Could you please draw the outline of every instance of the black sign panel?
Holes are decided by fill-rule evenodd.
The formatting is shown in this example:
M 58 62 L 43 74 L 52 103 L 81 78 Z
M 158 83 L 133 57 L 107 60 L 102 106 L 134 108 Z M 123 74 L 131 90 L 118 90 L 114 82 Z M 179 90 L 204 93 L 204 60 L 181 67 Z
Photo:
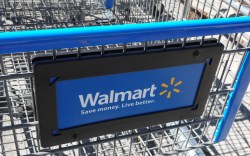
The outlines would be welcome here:
M 170 45 L 166 48 L 160 45 L 149 46 L 146 50 L 142 47 L 134 47 L 128 48 L 126 53 L 123 53 L 121 49 L 107 51 L 103 54 L 96 52 L 85 54 L 79 58 L 72 55 L 59 55 L 55 60 L 51 57 L 45 56 L 37 57 L 33 59 L 34 65 L 36 97 L 36 102 L 38 109 L 38 114 L 41 140 L 42 146 L 50 146 L 105 134 L 168 122 L 178 120 L 200 116 L 204 109 L 209 92 L 223 49 L 223 45 L 214 41 L 205 41 L 202 46 L 197 42 L 187 43 L 187 46 L 183 47 L 179 44 Z

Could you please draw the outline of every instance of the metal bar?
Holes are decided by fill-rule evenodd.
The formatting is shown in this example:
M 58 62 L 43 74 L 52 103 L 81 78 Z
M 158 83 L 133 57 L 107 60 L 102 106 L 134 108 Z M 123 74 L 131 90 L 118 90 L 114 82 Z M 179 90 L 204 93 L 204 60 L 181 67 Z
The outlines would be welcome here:
M 59 149 L 54 149 L 47 151 L 49 150 L 44 149 L 37 153 L 36 153 L 31 154 L 35 156 L 38 155 L 43 155 L 57 153 L 64 151 L 71 150 L 78 148 L 95 145 L 98 144 L 96 143 L 100 144 L 113 141 L 116 140 L 118 140 L 130 138 L 138 136 L 146 135 L 150 132 L 147 131 L 142 132 L 134 133 L 133 133 L 126 135 L 117 136 L 116 138 L 110 138 L 102 140 L 95 141 L 82 144 L 75 145 L 66 147 Z M 165 130 L 173 129 L 184 126 L 188 126 L 205 122 L 209 121 L 218 120 L 223 116 L 213 116 L 210 118 L 203 119 L 201 120 L 197 120 L 191 123 L 184 123 L 180 125 L 175 125 L 151 130 L 150 133 L 154 133 L 161 132 Z M 195 147 L 187 147 L 190 148 L 197 148 Z
M 241 49 L 236 49 L 224 50 L 223 53 L 224 54 L 236 53 L 240 52 L 249 51 L 250 49 L 250 48 L 239 48 Z
M 9 113 L 11 126 L 14 126 L 15 124 L 13 116 L 13 112 L 12 105 L 11 103 L 8 89 L 7 82 L 8 81 L 4 80 L 4 88 L 6 96 L 8 111 Z M 19 146 L 17 140 L 16 130 L 14 129 L 12 129 L 13 136 L 14 138 L 15 146 L 17 154 L 18 155 L 20 155 Z M 3 66 L 3 61 L 0 62 L 2 73 L 5 74 L 4 65 Z M 0 59 L 1 60 L 3 60 L 1 56 Z
M 237 75 L 237 79 L 233 86 L 234 90 L 234 91 L 230 93 L 229 98 L 227 102 L 227 105 L 224 111 L 224 116 L 220 121 L 218 125 L 218 127 L 215 134 L 215 138 L 214 142 L 218 142 L 223 141 L 225 140 L 228 134 L 233 123 L 237 113 L 241 105 L 241 102 L 248 87 L 250 80 L 250 55 L 249 51 L 247 52 L 246 53 L 246 57 L 245 57 L 239 72 Z
M 22 78 L 26 78 L 33 77 L 33 73 L 29 72 L 27 73 L 17 74 L 3 75 L 0 76 L 0 81 L 5 80 L 15 79 Z
M 194 149 L 201 149 L 203 147 L 209 146 L 213 144 L 213 142 L 205 142 L 207 143 L 202 143 L 198 145 L 190 147 L 185 148 L 183 149 L 179 149 L 168 152 L 163 153 L 163 155 L 173 155 L 178 154 L 182 152 L 188 151 Z M 197 153 L 196 154 L 197 156 Z
M 234 18 L 212 19 L 168 22 L 147 23 L 139 24 L 116 25 L 106 26 L 102 26 L 79 28 L 58 29 L 30 31 L 10 32 L 1 33 L 0 40 L 0 53 L 11 53 L 25 51 L 44 50 L 48 49 L 69 48 L 86 46 L 101 45 L 123 43 L 138 42 L 142 42 L 156 40 L 161 40 L 191 37 L 211 35 L 245 32 L 250 31 L 250 17 L 238 17 Z
M 0 127 L 0 132 L 1 132 L 17 129 L 26 128 L 38 125 L 38 121 L 33 121 L 35 122 L 32 122 L 21 124 L 10 126 Z
M 228 88 L 230 89 L 217 90 L 219 91 L 211 92 L 210 91 L 209 96 L 213 96 L 222 94 L 226 94 L 232 92 L 233 90 L 233 88 Z
M 230 5 L 236 10 L 240 9 L 239 10 L 239 12 L 240 12 L 244 15 L 249 15 L 250 11 L 249 8 L 245 7 L 244 5 L 240 5 L 242 4 L 234 0 L 225 0 L 225 1 L 228 5 L 232 4 Z
M 180 149 L 184 151 L 188 151 L 184 154 L 187 156 L 192 156 L 197 155 L 198 152 L 200 156 L 201 155 L 205 155 L 202 149 L 199 148 L 195 150 L 190 150 L 189 147 L 194 147 L 198 145 L 199 143 L 194 139 L 189 139 L 192 134 L 191 135 L 192 131 L 191 133 L 192 129 L 192 125 L 191 127 L 190 125 L 191 129 L 189 129 L 186 127 L 180 127 L 179 131 L 181 131 L 181 135 L 178 138 L 178 142 L 180 142 L 179 145 L 181 148 L 176 150 L 179 151 Z M 164 153 L 162 154 L 167 154 L 168 152 Z M 188 133 L 186 132 L 191 131 Z M 185 141 L 185 143 L 182 142 Z M 175 151 L 174 149 L 173 151 Z M 187 149 L 189 150 L 186 150 Z

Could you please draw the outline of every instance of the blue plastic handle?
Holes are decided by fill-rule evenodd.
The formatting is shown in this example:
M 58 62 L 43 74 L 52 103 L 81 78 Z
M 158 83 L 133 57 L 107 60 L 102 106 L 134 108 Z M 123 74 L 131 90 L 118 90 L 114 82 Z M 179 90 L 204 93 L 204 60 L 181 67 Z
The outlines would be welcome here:
M 46 30 L 38 30 L 14 32 L 8 32 L 0 33 L 0 53 L 9 53 L 22 52 L 53 49 L 78 47 L 100 45 L 123 43 L 136 42 L 140 42 L 156 40 L 162 40 L 179 38 L 200 36 L 222 34 L 245 32 L 250 31 L 250 17 L 239 17 L 235 18 L 223 18 L 217 19 L 195 20 L 184 21 L 166 22 L 135 24 L 120 25 L 102 26 L 88 27 L 74 28 L 54 29 Z
M 217 130 L 216 130 L 214 142 L 218 142 L 226 140 L 226 138 L 231 128 L 236 116 L 239 109 L 241 105 L 242 100 L 245 94 L 247 89 L 250 82 L 250 52 L 248 51 L 247 50 L 245 57 L 241 66 L 238 74 L 237 75 L 236 81 L 234 85 L 233 84 L 234 91 L 229 94 L 229 96 L 228 100 L 226 104 L 226 107 L 223 113 L 224 117 L 219 121 Z
M 113 8 L 114 4 L 114 0 L 106 0 L 106 1 L 105 5 L 106 9 L 110 9 Z

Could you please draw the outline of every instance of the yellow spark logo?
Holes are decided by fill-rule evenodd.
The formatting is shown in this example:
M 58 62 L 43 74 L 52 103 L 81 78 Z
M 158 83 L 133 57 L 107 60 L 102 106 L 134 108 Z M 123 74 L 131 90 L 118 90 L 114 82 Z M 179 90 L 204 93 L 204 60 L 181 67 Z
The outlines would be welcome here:
M 166 98 L 169 98 L 167 99 L 171 98 L 172 91 L 176 93 L 179 93 L 181 91 L 179 89 L 173 88 L 173 90 L 169 90 L 169 91 L 166 89 L 162 91 L 161 91 L 159 95 L 161 95 L 161 96 L 165 94 L 166 93 L 167 94 Z M 182 84 L 182 81 L 178 81 L 178 82 L 174 84 L 175 79 L 173 76 L 171 79 L 170 85 L 174 87 L 176 87 Z M 166 83 L 162 83 L 161 86 L 164 88 L 169 88 L 169 87 Z

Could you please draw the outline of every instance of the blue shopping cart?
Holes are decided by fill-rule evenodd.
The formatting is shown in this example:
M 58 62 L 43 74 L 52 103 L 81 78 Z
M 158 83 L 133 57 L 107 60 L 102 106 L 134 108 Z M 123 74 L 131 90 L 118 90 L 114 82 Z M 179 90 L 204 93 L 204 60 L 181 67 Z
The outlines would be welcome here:
M 206 1 L 188 0 L 184 1 L 174 0 L 83 0 L 32 0 L 28 1 L 10 0 L 0 0 L 0 64 L 1 68 L 0 85 L 0 124 L 0 154 L 5 155 L 177 155 L 205 155 L 203 148 L 225 140 L 234 121 L 250 81 L 250 71 L 249 40 L 250 24 L 249 9 L 244 0 L 238 2 L 234 0 L 210 0 Z M 164 72 L 176 74 L 163 83 L 157 74 L 164 74 Z M 157 99 L 154 90 L 159 88 L 156 81 L 152 82 L 149 86 L 145 85 L 153 79 L 159 78 L 159 85 L 165 89 L 157 93 Z M 79 84 L 83 84 L 89 88 L 94 89 L 78 93 Z M 181 92 L 191 86 L 188 95 L 183 98 L 177 97 Z M 154 117 L 155 112 L 165 112 L 166 117 L 170 119 L 163 123 L 160 113 Z M 168 60 L 166 72 L 160 64 L 160 58 Z M 157 106 L 163 98 L 174 105 Z M 211 70 L 205 68 L 201 61 L 214 66 Z M 75 106 L 73 100 L 75 96 L 80 105 Z M 88 106 L 99 106 L 94 109 L 86 109 Z M 180 63 L 196 65 L 188 67 Z M 140 115 L 150 113 L 142 119 Z M 201 102 L 193 105 L 200 97 Z M 106 104 L 113 104 L 109 107 L 102 107 Z M 191 85 L 185 87 L 187 80 Z M 178 75 L 186 79 L 178 79 Z M 134 113 L 134 108 L 139 108 Z M 120 82 L 118 87 L 116 83 Z M 137 104 L 142 106 L 133 106 Z

